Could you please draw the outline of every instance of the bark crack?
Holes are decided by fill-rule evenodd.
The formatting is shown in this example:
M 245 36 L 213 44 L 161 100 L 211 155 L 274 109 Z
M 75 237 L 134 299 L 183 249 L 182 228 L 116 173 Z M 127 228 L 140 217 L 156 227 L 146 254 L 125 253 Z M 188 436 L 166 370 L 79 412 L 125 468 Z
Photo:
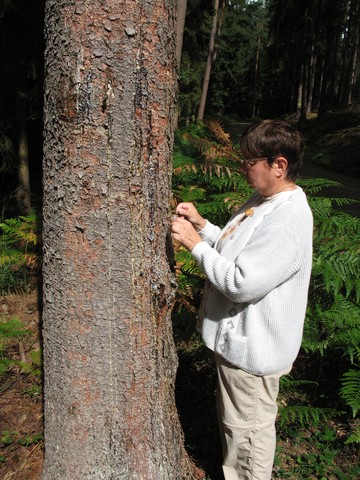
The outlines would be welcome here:
M 109 341 L 108 345 L 109 363 L 109 384 L 110 410 L 117 404 L 117 387 L 116 383 L 117 373 L 117 365 L 113 358 L 117 348 L 116 341 L 116 335 L 114 335 L 115 317 L 116 317 L 115 310 L 113 274 L 113 208 L 112 187 L 113 175 L 112 152 L 112 126 L 113 122 L 111 104 L 114 94 L 111 79 L 109 79 L 106 88 L 106 93 L 102 105 L 102 112 L 107 111 L 106 136 L 107 134 L 107 207 L 106 205 L 107 225 L 108 255 L 108 309 L 109 313 L 108 324 L 108 335 Z M 109 442 L 111 447 L 113 431 L 113 425 L 111 425 L 109 432 Z M 111 413 L 109 418 L 114 419 L 114 417 Z

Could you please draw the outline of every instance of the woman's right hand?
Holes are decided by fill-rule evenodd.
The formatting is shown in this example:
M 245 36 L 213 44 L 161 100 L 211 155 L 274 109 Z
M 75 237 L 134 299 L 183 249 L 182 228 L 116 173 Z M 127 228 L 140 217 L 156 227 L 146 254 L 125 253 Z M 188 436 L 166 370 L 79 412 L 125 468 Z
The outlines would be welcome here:
M 191 223 L 195 229 L 195 230 L 199 231 L 203 229 L 206 225 L 206 221 L 199 213 L 193 204 L 189 202 L 182 202 L 177 205 L 176 210 L 176 214 L 183 217 Z

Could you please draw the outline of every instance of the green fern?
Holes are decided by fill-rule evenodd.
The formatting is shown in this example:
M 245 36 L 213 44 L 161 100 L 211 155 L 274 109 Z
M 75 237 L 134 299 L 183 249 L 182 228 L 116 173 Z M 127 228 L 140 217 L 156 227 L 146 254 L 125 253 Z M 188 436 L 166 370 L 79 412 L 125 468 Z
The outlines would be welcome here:
M 177 286 L 178 286 L 175 310 L 179 312 L 185 309 L 191 312 L 196 312 L 202 291 L 205 277 L 203 273 L 190 253 L 184 247 L 179 247 L 176 251 L 176 253 Z
M 353 363 L 359 354 L 360 337 L 359 320 L 359 307 L 355 304 L 339 294 L 332 298 L 323 296 L 314 300 L 314 291 L 310 292 L 308 311 L 304 328 L 303 347 L 306 352 L 319 352 L 322 356 L 327 349 L 341 350 L 343 355 L 347 353 L 350 363 Z M 327 302 L 323 300 L 327 298 Z
M 7 338 L 6 339 L 17 337 L 29 334 L 29 331 L 26 330 L 23 323 L 16 317 L 6 321 L 0 321 L 0 340 Z
M 281 391 L 288 390 L 292 390 L 295 388 L 312 385 L 317 385 L 317 382 L 304 379 L 295 379 L 290 375 L 286 375 L 280 378 Z
M 360 426 L 358 426 L 348 437 L 345 442 L 345 444 L 356 443 L 360 443 Z
M 342 185 L 338 182 L 327 179 L 321 178 L 312 178 L 310 179 L 300 179 L 298 183 L 300 184 L 306 193 L 306 194 L 311 196 L 316 194 L 323 190 L 324 188 L 335 187 Z
M 324 421 L 334 417 L 338 416 L 342 413 L 334 409 L 324 408 L 320 408 L 312 406 L 304 406 L 293 405 L 289 406 L 279 406 L 279 424 L 282 428 L 291 424 L 296 424 L 297 426 L 302 428 L 311 425 L 317 425 L 320 421 L 320 420 Z
M 40 379 L 42 374 L 42 354 L 40 350 L 30 350 L 29 355 L 31 360 L 30 362 L 24 361 L 20 361 L 19 363 L 22 373 L 30 374 Z
M 37 243 L 36 225 L 37 219 L 36 215 L 34 213 L 27 216 L 20 216 L 16 218 L 5 219 L 1 224 L 0 222 L 0 227 L 3 231 L 3 232 L 7 237 L 7 241 L 10 243 L 17 243 L 22 242 L 24 251 L 27 251 L 29 245 L 36 245 Z
M 5 374 L 8 368 L 15 362 L 6 356 L 5 352 L 5 348 L 9 340 L 16 337 L 23 337 L 30 334 L 29 330 L 26 330 L 24 324 L 16 317 L 6 321 L 0 321 L 0 375 Z
M 206 198 L 206 191 L 202 188 L 200 188 L 196 186 L 184 186 L 176 192 L 178 197 L 181 197 L 181 201 L 186 202 L 191 202 L 195 203 L 199 201 L 204 201 Z
M 349 406 L 352 408 L 353 416 L 355 417 L 360 409 L 360 370 L 350 370 L 344 374 L 341 380 L 342 386 L 340 390 L 340 394 L 347 404 Z
M 0 224 L 0 293 L 5 294 L 14 291 L 23 290 L 27 288 L 32 273 L 36 272 L 40 263 L 40 255 L 38 245 L 38 238 L 37 217 L 34 213 L 28 216 L 21 216 L 16 218 L 6 219 Z

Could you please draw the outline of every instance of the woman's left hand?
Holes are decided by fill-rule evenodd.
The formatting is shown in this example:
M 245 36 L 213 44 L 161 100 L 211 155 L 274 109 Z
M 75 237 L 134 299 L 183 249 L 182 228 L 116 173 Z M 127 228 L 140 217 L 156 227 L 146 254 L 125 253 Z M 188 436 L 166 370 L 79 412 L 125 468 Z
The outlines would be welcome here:
M 171 228 L 172 234 L 173 239 L 179 242 L 186 248 L 190 251 L 192 251 L 196 244 L 202 241 L 201 237 L 199 235 L 196 231 L 193 226 L 189 221 L 182 217 L 176 217 L 172 222 Z

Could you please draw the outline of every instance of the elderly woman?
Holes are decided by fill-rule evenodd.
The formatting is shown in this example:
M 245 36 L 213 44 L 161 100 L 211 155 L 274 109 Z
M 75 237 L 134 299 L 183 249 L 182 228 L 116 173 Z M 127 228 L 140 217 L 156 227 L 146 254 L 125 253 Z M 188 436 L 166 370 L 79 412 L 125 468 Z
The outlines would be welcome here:
M 172 237 L 191 251 L 207 278 L 199 314 L 198 328 L 207 346 L 214 351 L 218 376 L 217 405 L 223 448 L 223 471 L 226 480 L 250 479 L 255 480 L 267 480 L 271 477 L 276 441 L 275 424 L 280 376 L 289 372 L 300 348 L 307 300 L 312 258 L 312 216 L 304 191 L 294 183 L 302 163 L 303 146 L 299 131 L 282 121 L 266 120 L 251 126 L 242 138 L 241 147 L 245 159 L 240 169 L 255 192 L 249 199 L 232 217 L 223 230 L 204 219 L 191 203 L 180 203 L 176 210 L 178 217 L 172 223 Z

